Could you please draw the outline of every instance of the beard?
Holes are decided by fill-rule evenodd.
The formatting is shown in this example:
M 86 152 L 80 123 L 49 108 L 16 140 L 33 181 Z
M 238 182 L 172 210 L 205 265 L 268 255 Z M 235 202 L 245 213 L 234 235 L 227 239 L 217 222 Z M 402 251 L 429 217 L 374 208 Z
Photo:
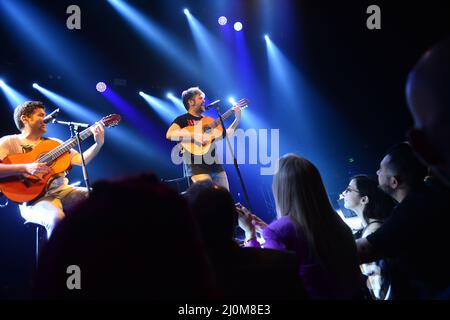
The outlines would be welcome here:
M 393 193 L 394 193 L 394 189 L 392 188 L 388 185 L 380 184 L 379 187 L 379 189 L 387 194 L 392 197 Z

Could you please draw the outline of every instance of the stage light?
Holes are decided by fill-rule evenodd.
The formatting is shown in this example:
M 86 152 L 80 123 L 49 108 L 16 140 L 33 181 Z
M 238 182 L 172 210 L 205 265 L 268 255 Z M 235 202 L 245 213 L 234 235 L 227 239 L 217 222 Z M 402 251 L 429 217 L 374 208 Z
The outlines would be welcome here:
M 243 27 L 242 23 L 240 22 L 236 22 L 234 25 L 234 29 L 237 31 L 241 31 Z
M 222 87 L 224 86 L 231 87 L 233 82 L 230 75 L 229 69 L 227 66 L 229 59 L 228 51 L 222 42 L 217 39 L 215 35 L 192 14 L 189 14 L 186 18 L 192 33 L 193 38 L 199 54 L 201 69 L 199 72 L 197 64 L 190 64 L 195 66 L 197 69 L 195 73 L 205 74 L 206 72 L 215 74 L 216 82 L 220 83 L 217 87 Z
M 227 24 L 227 18 L 224 16 L 222 16 L 218 18 L 218 21 L 219 25 L 223 26 Z
M 5 83 L 3 79 L 0 79 L 0 86 L 1 90 L 5 95 L 11 108 L 15 108 L 18 104 L 23 103 L 24 101 L 31 100 L 19 92 Z
M 264 38 L 266 41 L 267 42 L 271 41 L 270 40 L 269 36 L 266 34 L 265 33 Z
M 167 96 L 168 99 L 172 101 L 174 105 L 178 108 L 180 112 L 186 112 L 186 110 L 183 104 L 182 100 L 176 97 L 171 93 L 168 93 Z
M 183 11 L 185 15 L 190 15 L 190 13 L 188 9 L 186 7 Z
M 36 83 L 33 83 L 33 88 L 37 89 L 43 95 L 57 105 L 63 108 L 67 112 L 73 116 L 82 119 L 82 122 L 86 120 L 90 122 L 96 122 L 100 117 L 100 115 L 92 111 L 92 107 L 82 105 L 77 102 L 41 86 Z
M 172 120 L 176 118 L 178 116 L 173 109 L 173 108 L 169 103 L 158 98 L 145 93 L 141 91 L 139 94 L 149 105 L 153 110 L 157 112 L 160 117 L 168 124 L 172 122 Z
M 229 97 L 228 100 L 233 106 L 237 104 L 237 103 L 234 97 Z
M 182 50 L 181 41 L 172 31 L 164 27 L 155 20 L 151 18 L 145 13 L 129 4 L 130 1 L 120 0 L 108 0 L 108 2 L 140 35 L 144 37 L 145 43 L 151 47 L 152 52 L 156 50 L 163 54 L 166 60 L 170 61 L 171 65 L 176 64 L 182 68 L 189 74 L 195 73 L 196 71 L 195 65 L 190 61 L 194 60 L 186 50 Z M 191 17 L 190 13 L 187 18 Z
M 98 82 L 96 85 L 96 90 L 101 93 L 105 91 L 107 89 L 107 85 L 103 82 Z

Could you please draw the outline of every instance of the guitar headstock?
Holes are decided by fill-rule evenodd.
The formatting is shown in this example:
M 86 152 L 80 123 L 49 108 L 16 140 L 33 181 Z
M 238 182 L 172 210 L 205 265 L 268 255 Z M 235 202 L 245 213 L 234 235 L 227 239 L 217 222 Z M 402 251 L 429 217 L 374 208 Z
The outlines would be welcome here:
M 118 125 L 118 124 L 121 120 L 121 116 L 118 114 L 112 114 L 102 118 L 100 121 L 106 127 L 113 127 Z
M 250 102 L 249 99 L 245 98 L 242 99 L 240 99 L 233 107 L 233 109 L 238 107 L 242 109 L 246 108 L 246 106 L 247 108 Z

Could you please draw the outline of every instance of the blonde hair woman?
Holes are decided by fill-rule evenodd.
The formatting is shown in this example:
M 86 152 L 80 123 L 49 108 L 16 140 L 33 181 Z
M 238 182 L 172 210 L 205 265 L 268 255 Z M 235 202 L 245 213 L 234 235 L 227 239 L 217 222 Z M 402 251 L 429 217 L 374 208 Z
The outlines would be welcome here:
M 277 219 L 269 225 L 238 204 L 239 218 L 239 224 L 246 234 L 246 246 L 256 247 L 261 246 L 256 239 L 256 232 L 260 233 L 265 240 L 264 247 L 268 248 L 295 251 L 300 261 L 299 274 L 311 298 L 322 299 L 354 299 L 362 297 L 362 277 L 358 267 L 355 242 L 351 231 L 335 211 L 330 202 L 318 170 L 310 161 L 294 154 L 287 154 L 279 160 L 279 169 L 273 179 L 273 194 L 275 199 L 277 211 Z

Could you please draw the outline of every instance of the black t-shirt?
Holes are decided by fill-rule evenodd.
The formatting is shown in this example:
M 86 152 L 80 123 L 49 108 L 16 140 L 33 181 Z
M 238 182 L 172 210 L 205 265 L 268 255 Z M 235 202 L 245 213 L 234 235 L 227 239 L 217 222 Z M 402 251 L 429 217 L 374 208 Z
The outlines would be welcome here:
M 182 150 L 183 154 L 183 158 L 185 161 L 189 177 L 192 175 L 203 174 L 216 173 L 224 171 L 222 164 L 220 164 L 216 154 L 216 145 L 213 141 L 210 148 L 206 154 L 202 156 L 198 156 L 191 154 L 186 150 Z M 188 126 L 193 126 L 204 117 L 198 117 L 194 116 L 189 113 L 186 113 L 176 118 L 171 124 L 175 123 L 181 127 L 179 128 L 184 128 Z M 214 159 L 213 163 L 211 163 L 211 159 Z
M 379 229 L 366 238 L 373 247 L 385 257 L 390 257 L 389 262 L 392 267 L 391 273 L 393 298 L 402 299 L 430 298 L 440 291 L 450 286 L 450 279 L 449 238 L 447 234 L 449 226 L 450 206 L 450 191 L 442 186 L 427 186 L 423 185 L 409 193 L 403 201 L 395 207 L 391 215 Z

